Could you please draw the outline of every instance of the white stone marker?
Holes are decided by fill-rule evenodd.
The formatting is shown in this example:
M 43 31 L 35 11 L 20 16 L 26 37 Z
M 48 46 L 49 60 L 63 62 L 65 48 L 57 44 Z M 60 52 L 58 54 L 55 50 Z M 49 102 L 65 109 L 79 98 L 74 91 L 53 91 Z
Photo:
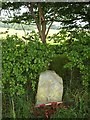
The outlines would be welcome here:
M 42 104 L 46 104 L 50 102 L 61 102 L 62 101 L 63 89 L 63 82 L 62 78 L 53 71 L 49 70 L 45 70 L 47 71 L 41 73 L 39 79 L 38 87 L 37 91 L 36 100 L 36 105 Z

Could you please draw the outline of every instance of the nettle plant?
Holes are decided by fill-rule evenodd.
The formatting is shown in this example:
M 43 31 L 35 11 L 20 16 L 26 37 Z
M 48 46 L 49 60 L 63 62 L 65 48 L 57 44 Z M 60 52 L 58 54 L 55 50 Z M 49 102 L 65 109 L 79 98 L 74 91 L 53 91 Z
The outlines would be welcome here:
M 32 90 L 35 91 L 35 88 L 36 84 L 38 81 L 39 74 L 43 71 L 47 69 L 48 65 L 49 62 L 54 55 L 54 50 L 53 52 L 52 46 L 46 44 L 40 43 L 36 33 L 33 32 L 34 36 L 33 35 L 34 40 L 31 40 L 33 39 L 29 37 L 28 43 L 25 43 L 24 41 L 17 37 L 17 35 L 7 36 L 5 40 L 2 41 L 2 65 L 3 75 L 2 80 L 3 84 L 4 92 L 6 91 L 8 93 L 12 96 L 17 95 L 21 95 L 25 93 L 26 85 L 30 83 L 31 85 Z

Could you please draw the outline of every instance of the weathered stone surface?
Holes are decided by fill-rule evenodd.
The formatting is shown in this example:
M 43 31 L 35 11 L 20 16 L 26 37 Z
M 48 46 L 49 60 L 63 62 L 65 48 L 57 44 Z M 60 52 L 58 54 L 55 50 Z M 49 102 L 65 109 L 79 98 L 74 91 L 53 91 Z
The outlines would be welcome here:
M 58 102 L 62 101 L 63 89 L 63 81 L 61 77 L 57 75 L 54 71 L 48 70 L 46 71 L 41 73 L 39 79 L 38 88 L 36 98 L 36 105 L 49 103 L 50 102 Z

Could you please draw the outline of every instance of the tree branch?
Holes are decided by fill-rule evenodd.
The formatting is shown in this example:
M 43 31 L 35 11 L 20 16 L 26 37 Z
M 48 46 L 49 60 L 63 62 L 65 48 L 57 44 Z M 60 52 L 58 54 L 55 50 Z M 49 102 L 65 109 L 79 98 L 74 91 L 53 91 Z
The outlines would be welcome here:
M 34 4 L 33 1 L 30 5 L 29 7 L 28 5 L 29 10 L 31 13 L 31 14 L 35 21 L 40 35 L 40 26 L 35 15 L 33 10 L 35 2 Z
M 41 33 L 41 18 L 40 15 L 41 17 L 41 13 L 40 10 L 41 12 L 41 7 L 39 3 L 38 2 L 38 7 L 39 17 L 39 21 L 40 31 Z
M 39 16 L 39 23 L 41 28 L 42 29 L 40 30 L 45 32 L 46 30 L 46 25 L 44 15 L 43 11 L 41 7 L 41 3 L 38 3 Z
M 55 15 L 54 13 L 54 17 L 53 17 L 51 23 L 48 28 L 45 36 L 47 37 L 47 36 L 49 32 L 50 28 L 52 25 L 54 21 L 54 19 L 53 19 L 55 16 Z
M 51 23 L 48 28 L 45 36 L 47 37 L 47 36 L 49 32 L 50 28 L 52 25 L 54 21 L 51 21 Z
M 70 22 L 72 22 L 76 20 L 85 19 L 85 17 L 80 17 L 82 18 L 75 18 L 68 20 L 60 20 L 54 19 L 54 18 L 47 21 L 47 22 L 50 21 L 63 22 L 67 22 L 65 23 Z

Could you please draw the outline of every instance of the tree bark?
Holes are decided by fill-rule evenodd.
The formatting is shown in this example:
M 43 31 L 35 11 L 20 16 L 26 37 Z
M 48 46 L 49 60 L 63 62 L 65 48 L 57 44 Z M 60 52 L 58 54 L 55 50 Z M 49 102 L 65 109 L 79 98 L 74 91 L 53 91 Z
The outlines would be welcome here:
M 41 7 L 41 3 L 38 3 L 38 7 L 39 15 L 39 20 L 40 32 L 41 41 L 44 43 L 46 43 L 46 34 L 45 36 L 46 28 L 46 24 L 43 11 Z
M 43 8 L 42 10 L 42 5 L 41 4 L 43 3 L 37 3 L 38 5 L 38 14 L 39 18 L 36 16 L 33 10 L 34 8 L 34 4 L 36 4 L 32 2 L 30 5 L 30 8 L 28 5 L 28 7 L 31 12 L 32 16 L 34 19 L 39 33 L 39 35 L 41 39 L 42 43 L 46 44 L 44 43 L 46 43 L 46 38 L 50 29 L 50 28 L 53 23 L 53 21 L 51 21 L 51 23 L 47 30 L 47 33 L 46 30 L 46 24 Z M 55 16 L 55 15 L 54 14 L 54 16 Z

